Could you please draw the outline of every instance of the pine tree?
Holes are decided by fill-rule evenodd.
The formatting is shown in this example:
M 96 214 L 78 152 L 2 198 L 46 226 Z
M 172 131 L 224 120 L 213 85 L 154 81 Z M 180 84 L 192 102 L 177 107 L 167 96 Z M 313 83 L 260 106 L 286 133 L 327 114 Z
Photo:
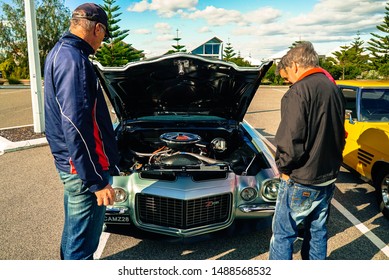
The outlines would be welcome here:
M 232 61 L 230 60 L 236 56 L 236 54 L 230 42 L 229 41 L 226 45 L 225 49 L 224 47 L 224 52 L 223 59 L 226 61 Z
M 347 54 L 350 65 L 348 69 L 348 79 L 352 79 L 356 78 L 361 75 L 364 71 L 369 69 L 368 61 L 370 57 L 366 54 L 364 54 L 365 50 L 363 46 L 365 41 L 361 40 L 359 31 L 358 30 L 357 35 L 357 36 L 351 44 L 350 48 L 347 50 Z
M 116 24 L 121 20 L 117 18 L 123 13 L 116 13 L 121 8 L 115 4 L 116 0 L 104 0 L 104 4 L 103 8 L 106 12 L 108 16 L 108 29 L 110 33 L 112 38 L 110 38 L 108 42 L 103 42 L 102 46 L 98 50 L 95 56 L 96 60 L 100 62 L 104 66 L 122 66 L 128 63 L 128 62 L 140 60 L 143 56 L 143 50 L 140 51 L 133 48 L 131 44 L 126 44 L 123 40 L 128 36 L 129 30 L 119 30 L 119 26 Z
M 349 51 L 351 47 L 346 45 L 344 46 L 340 46 L 340 48 L 341 50 L 333 52 L 332 54 L 335 56 L 335 59 L 330 59 L 341 68 L 341 79 L 345 80 L 347 70 L 350 66 L 352 62 L 351 61 L 350 57 L 350 53 Z
M 381 75 L 385 77 L 389 77 L 389 1 L 385 8 L 386 10 L 384 19 L 381 25 L 376 26 L 378 30 L 384 33 L 384 35 L 380 35 L 375 33 L 371 33 L 372 37 L 368 43 L 370 46 L 366 48 L 370 51 L 373 58 L 372 60 L 375 67 Z
M 229 61 L 234 63 L 238 66 L 245 67 L 249 67 L 251 66 L 250 62 L 249 62 L 245 60 L 244 59 L 244 58 L 240 56 L 242 55 L 241 54 L 239 50 L 237 57 L 232 57 Z
M 180 45 L 179 42 L 182 38 L 178 37 L 178 33 L 179 29 L 176 30 L 177 34 L 175 38 L 172 39 L 176 41 L 176 45 L 172 45 L 173 49 L 174 50 L 170 50 L 166 53 L 170 54 L 169 53 L 183 52 L 187 52 L 187 50 L 186 50 L 184 45 Z

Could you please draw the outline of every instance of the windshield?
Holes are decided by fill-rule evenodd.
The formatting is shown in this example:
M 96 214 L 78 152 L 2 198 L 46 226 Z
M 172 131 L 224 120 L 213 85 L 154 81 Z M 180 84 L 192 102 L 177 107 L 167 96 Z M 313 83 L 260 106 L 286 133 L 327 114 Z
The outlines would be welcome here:
M 361 93 L 361 108 L 360 106 L 361 112 L 361 119 L 368 121 L 376 121 L 389 122 L 389 89 L 363 89 Z

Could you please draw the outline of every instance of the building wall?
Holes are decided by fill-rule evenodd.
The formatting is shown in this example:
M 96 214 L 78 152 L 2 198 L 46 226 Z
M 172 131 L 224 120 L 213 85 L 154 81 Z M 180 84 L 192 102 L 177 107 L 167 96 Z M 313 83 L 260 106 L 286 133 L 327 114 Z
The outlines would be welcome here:
M 199 46 L 191 51 L 192 54 L 195 54 L 210 57 L 221 59 L 223 58 L 223 45 L 222 41 L 215 37 L 210 40 Z

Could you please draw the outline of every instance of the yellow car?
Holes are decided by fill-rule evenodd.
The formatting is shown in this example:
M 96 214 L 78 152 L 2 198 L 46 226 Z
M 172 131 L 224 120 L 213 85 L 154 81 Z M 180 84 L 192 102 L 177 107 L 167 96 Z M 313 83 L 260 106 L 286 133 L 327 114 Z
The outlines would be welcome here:
M 346 100 L 346 119 L 345 123 L 346 139 L 346 143 L 343 155 L 343 162 L 345 167 L 352 171 L 356 171 L 362 178 L 372 183 L 376 190 L 380 209 L 385 216 L 389 219 L 389 80 L 383 81 L 360 81 L 356 80 L 342 81 L 338 80 L 337 84 L 341 90 Z

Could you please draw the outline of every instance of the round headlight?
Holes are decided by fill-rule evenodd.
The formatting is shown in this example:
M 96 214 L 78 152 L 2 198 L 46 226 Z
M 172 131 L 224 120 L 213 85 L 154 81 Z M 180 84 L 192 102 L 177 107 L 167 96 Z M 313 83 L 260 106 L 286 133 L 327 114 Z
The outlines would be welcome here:
M 276 200 L 277 198 L 280 181 L 278 178 L 274 178 L 274 179 L 267 180 L 263 182 L 262 193 L 263 197 L 269 200 Z
M 247 187 L 243 189 L 240 194 L 242 199 L 246 201 L 250 201 L 256 198 L 257 197 L 257 193 L 256 189 L 255 189 L 251 187 Z
M 124 189 L 120 188 L 114 188 L 115 194 L 115 202 L 124 202 L 127 198 L 127 193 Z

